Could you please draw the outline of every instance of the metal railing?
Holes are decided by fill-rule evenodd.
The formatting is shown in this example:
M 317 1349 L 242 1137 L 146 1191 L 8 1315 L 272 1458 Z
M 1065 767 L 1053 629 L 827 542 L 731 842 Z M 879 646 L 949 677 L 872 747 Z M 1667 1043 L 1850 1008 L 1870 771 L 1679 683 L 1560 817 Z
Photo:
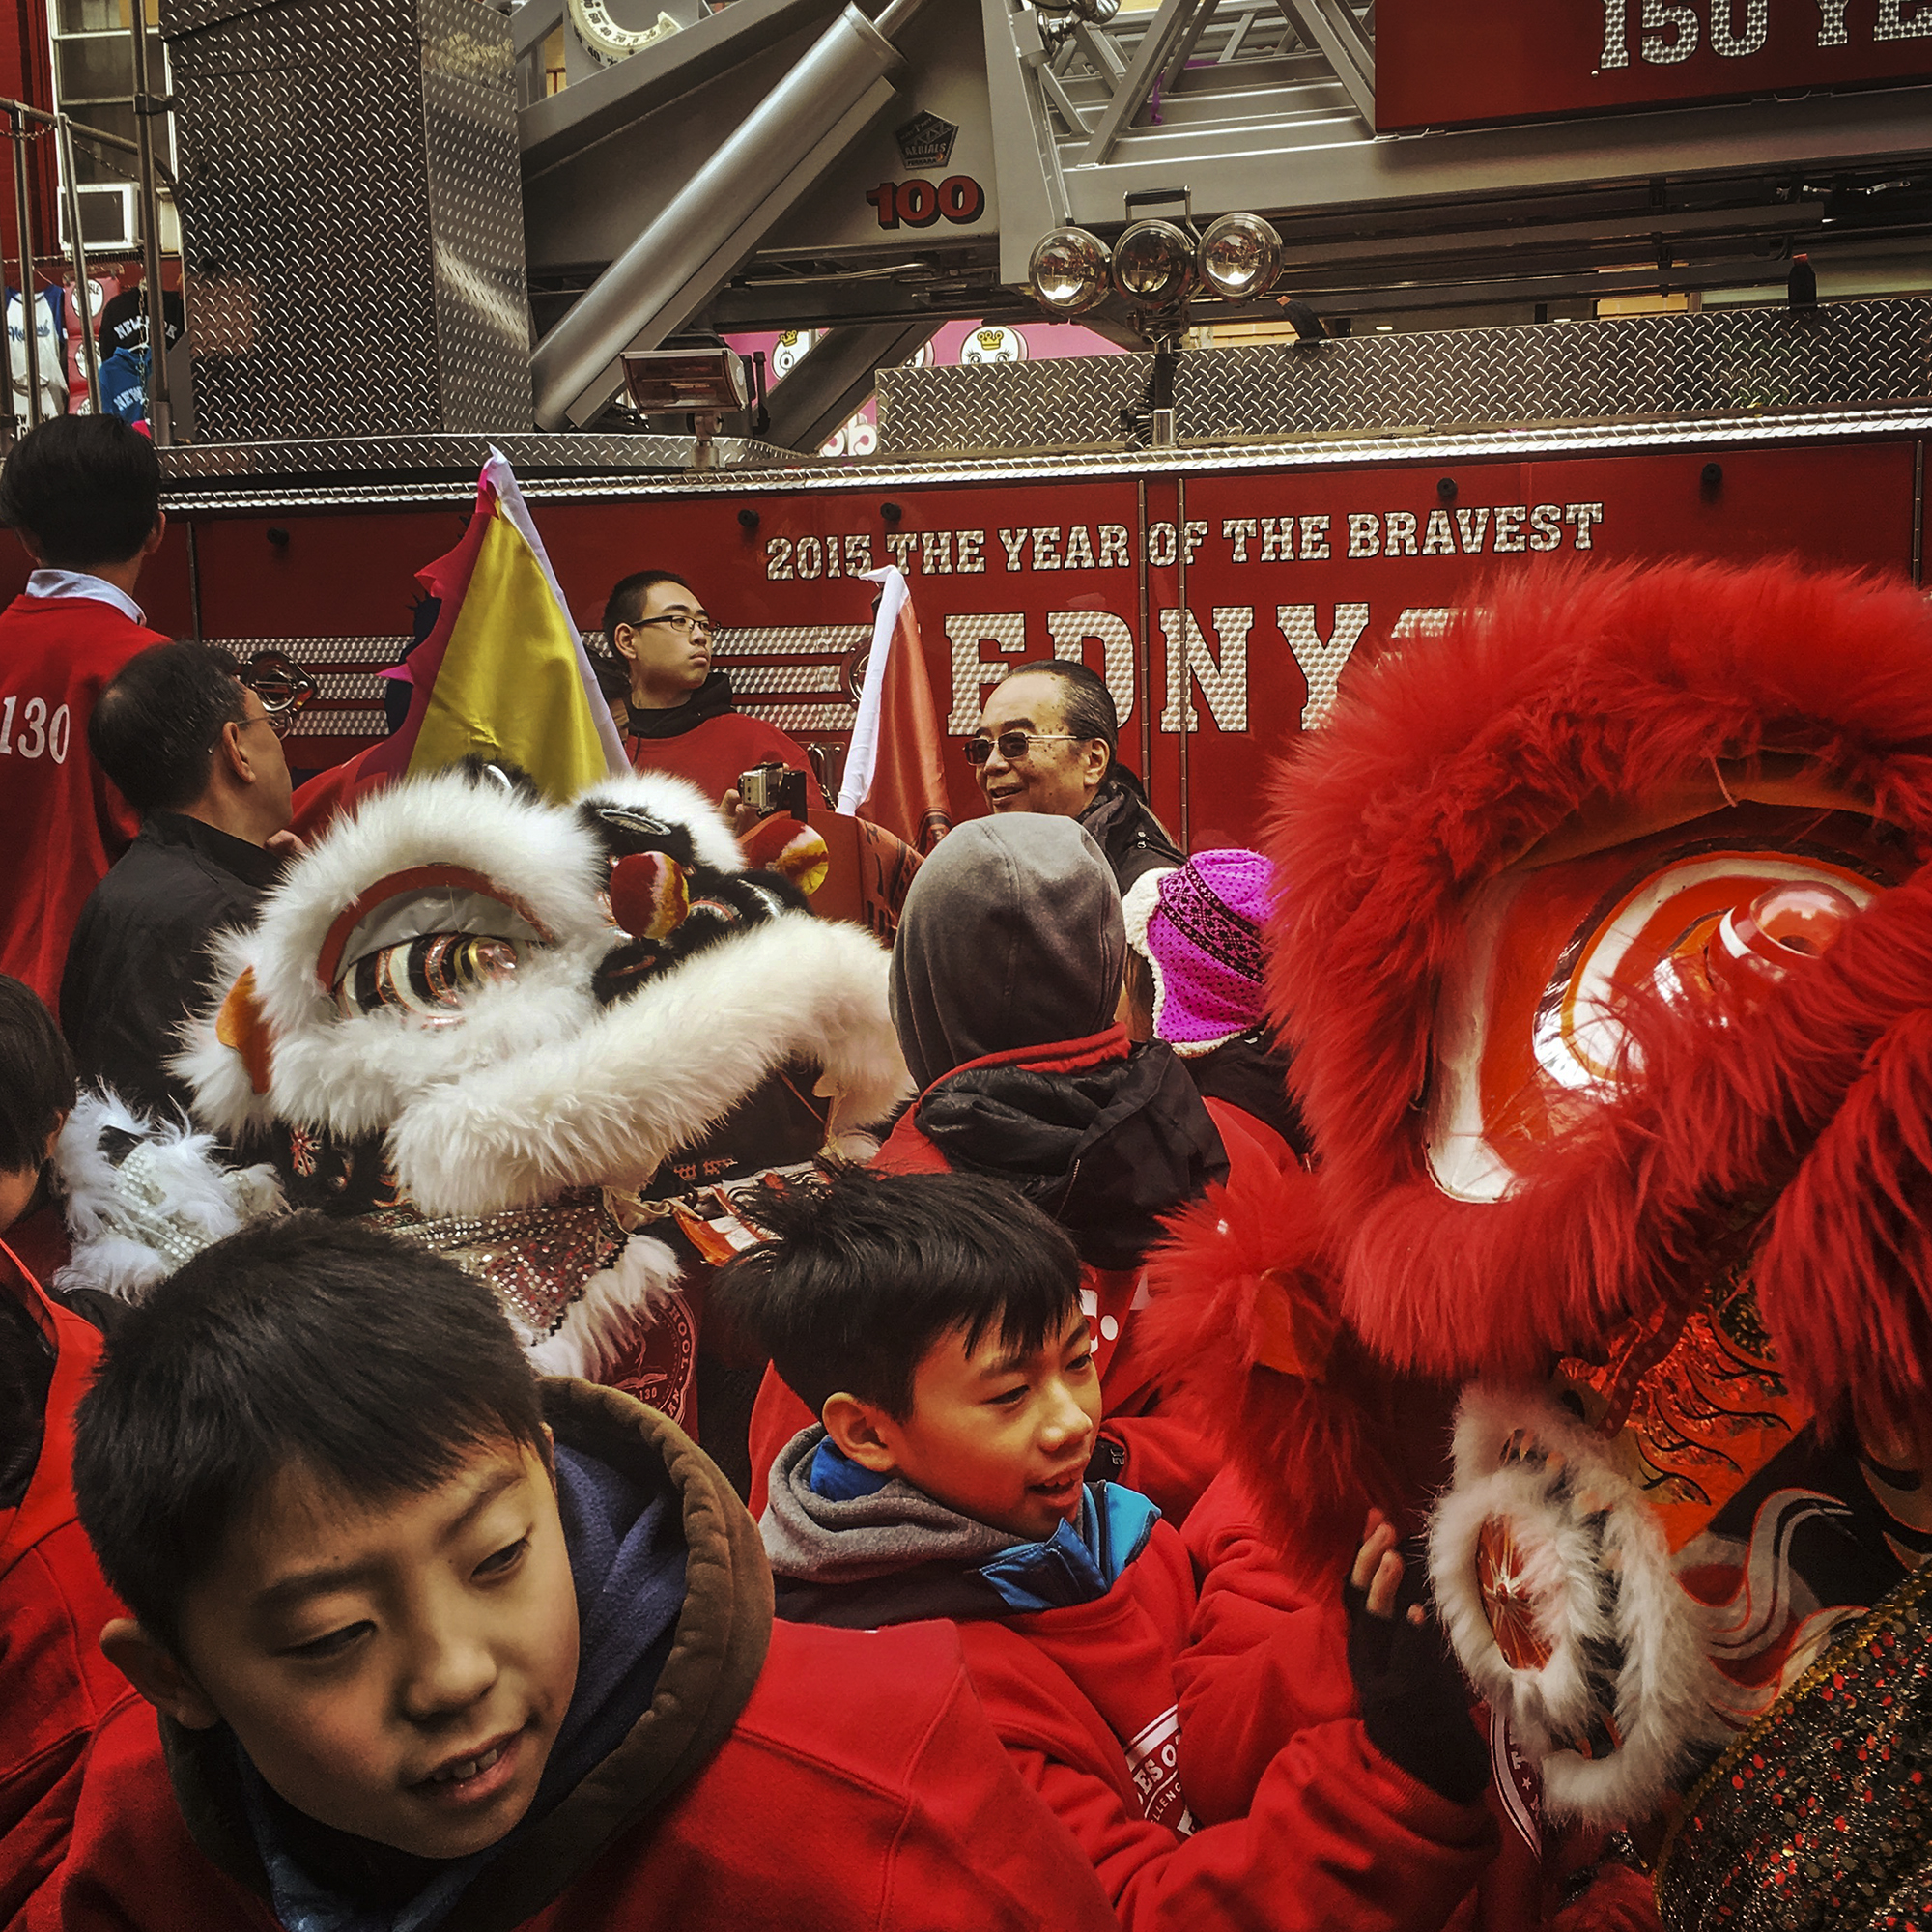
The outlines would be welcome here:
M 156 185 L 159 170 L 153 151 L 150 118 L 167 107 L 148 95 L 145 36 L 138 7 L 133 25 L 135 102 L 139 139 L 135 142 L 11 98 L 0 97 L 0 109 L 12 148 L 16 220 L 14 241 L 21 300 L 27 427 L 38 427 L 43 416 L 34 279 L 36 249 L 33 199 L 27 155 L 29 142 L 51 132 L 56 140 L 76 297 L 81 308 L 80 333 L 90 407 L 97 414 L 102 407 L 98 348 L 88 301 L 89 275 L 75 164 L 75 143 L 83 142 L 131 155 L 137 161 L 148 319 L 150 428 L 157 445 L 171 441 L 171 416 L 166 371 L 166 340 Z M 5 416 L 11 440 L 18 437 L 20 417 L 13 412 L 11 394 Z

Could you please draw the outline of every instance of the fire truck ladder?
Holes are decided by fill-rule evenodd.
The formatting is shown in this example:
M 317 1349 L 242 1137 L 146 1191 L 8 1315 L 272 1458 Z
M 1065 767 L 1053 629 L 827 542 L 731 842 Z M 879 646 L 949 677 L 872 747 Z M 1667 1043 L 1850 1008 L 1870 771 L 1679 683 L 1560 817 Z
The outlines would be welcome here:
M 787 227 L 857 137 L 921 85 L 920 52 L 946 59 L 954 50 L 901 39 L 923 0 L 894 0 L 873 23 L 848 5 L 809 39 L 799 30 L 832 11 L 826 0 L 737 0 L 728 8 L 645 43 L 552 97 L 529 99 L 521 116 L 531 262 L 577 258 L 599 266 L 574 305 L 543 337 L 534 359 L 537 420 L 546 427 L 594 420 L 617 391 L 621 350 L 655 346 L 692 322 L 753 257 L 789 255 Z M 1257 126 L 1297 129 L 1310 142 L 1365 129 L 1373 114 L 1373 0 L 1168 0 L 1154 13 L 1113 14 L 1110 0 L 1038 13 L 1021 0 L 983 0 L 984 49 L 976 48 L 1000 167 L 1002 208 L 1012 195 L 1020 219 L 1002 214 L 997 282 L 1022 285 L 1037 234 L 1068 217 L 1067 176 L 1139 164 L 1148 148 L 1183 164 L 1202 149 L 1252 148 Z M 836 327 L 774 403 L 774 439 L 810 448 L 868 393 L 874 369 L 911 356 L 950 312 L 976 313 L 995 295 L 987 274 L 972 298 L 931 314 L 926 289 L 903 317 Z M 646 171 L 608 182 L 604 196 L 586 196 L 584 159 L 609 143 L 632 152 L 642 128 L 654 123 L 677 129 Z M 528 64 L 566 13 L 566 0 L 526 0 L 514 17 L 514 49 Z M 704 100 L 736 106 L 738 126 L 692 171 L 691 141 Z M 868 267 L 846 250 L 838 266 L 845 276 Z M 747 117 L 741 103 L 755 90 L 764 97 Z M 1248 193 L 1248 206 L 1279 197 Z
M 1062 224 L 1118 233 L 1129 195 L 1184 185 L 1198 220 L 1241 208 L 1275 219 L 1287 242 L 1283 286 L 1329 315 L 1582 299 L 1665 285 L 1680 290 L 1781 282 L 1791 248 L 1922 249 L 1931 205 L 1919 177 L 1930 89 L 1915 87 L 1649 110 L 1524 126 L 1377 134 L 1374 0 L 1174 0 L 1125 13 L 1111 0 L 980 0 L 980 8 L 894 0 L 873 20 L 836 0 L 738 0 L 658 38 L 522 112 L 526 222 L 541 341 L 535 355 L 537 420 L 547 427 L 593 421 L 616 391 L 621 350 L 657 345 L 686 327 L 830 329 L 773 398 L 775 441 L 810 449 L 866 396 L 875 369 L 908 359 L 949 315 L 1024 321 L 1027 264 L 1038 238 Z M 943 93 L 956 120 L 981 116 L 998 227 L 861 233 L 828 212 L 864 204 L 867 143 L 893 117 Z M 513 30 L 526 54 L 570 11 L 609 16 L 605 0 L 524 0 Z M 1090 321 L 1125 338 L 1128 314 L 1110 305 Z M 645 9 L 697 9 L 698 0 L 640 0 Z

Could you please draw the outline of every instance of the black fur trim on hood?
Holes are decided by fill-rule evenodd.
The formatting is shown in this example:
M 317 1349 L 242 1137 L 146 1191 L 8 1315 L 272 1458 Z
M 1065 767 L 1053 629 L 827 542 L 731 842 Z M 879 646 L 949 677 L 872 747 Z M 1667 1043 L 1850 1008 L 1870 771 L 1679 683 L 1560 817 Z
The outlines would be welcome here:
M 1138 1046 L 1130 1055 L 1072 1073 L 1051 1073 L 1009 1063 L 964 1068 L 932 1087 L 916 1106 L 915 1125 L 953 1168 L 1005 1178 L 1064 1227 L 1089 1265 L 1111 1269 L 1136 1266 L 1162 1232 L 1157 1219 L 1198 1196 L 1209 1182 L 1227 1179 L 1228 1160 L 1220 1136 L 1184 1068 L 1165 1042 Z
M 686 702 L 664 709 L 634 709 L 629 712 L 626 731 L 632 738 L 653 740 L 675 738 L 715 718 L 725 715 L 735 709 L 727 673 L 714 669 Z

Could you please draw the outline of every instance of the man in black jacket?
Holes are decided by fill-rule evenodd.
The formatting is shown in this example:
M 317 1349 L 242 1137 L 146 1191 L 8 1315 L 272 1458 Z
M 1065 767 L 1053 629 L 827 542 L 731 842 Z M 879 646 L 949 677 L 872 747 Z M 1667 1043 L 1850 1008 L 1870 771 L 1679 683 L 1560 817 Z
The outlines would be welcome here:
M 131 1106 L 163 1112 L 187 1103 L 189 1090 L 167 1067 L 182 1023 L 203 993 L 213 938 L 223 928 L 248 923 L 291 850 L 291 781 L 278 726 L 233 655 L 193 641 L 153 645 L 130 660 L 104 692 L 89 723 L 89 747 L 111 780 L 142 816 L 141 834 L 88 898 L 69 950 L 60 996 L 61 1020 L 83 1081 L 111 1084 Z
M 1184 857 L 1149 805 L 1139 778 L 1118 762 L 1118 713 L 1106 683 L 1084 665 L 1063 660 L 1045 660 L 1018 667 L 987 698 L 976 735 L 966 749 L 992 811 L 1038 813 L 1075 818 L 1101 848 L 1122 895 L 1144 872 L 1179 867 Z

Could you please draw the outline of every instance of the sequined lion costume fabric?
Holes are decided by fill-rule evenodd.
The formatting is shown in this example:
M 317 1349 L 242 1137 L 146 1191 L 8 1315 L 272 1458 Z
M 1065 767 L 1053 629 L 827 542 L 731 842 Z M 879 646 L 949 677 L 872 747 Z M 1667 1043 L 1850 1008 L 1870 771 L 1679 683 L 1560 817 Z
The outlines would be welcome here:
M 559 807 L 518 775 L 475 762 L 378 791 L 329 827 L 270 895 L 253 928 L 221 939 L 209 1001 L 177 1065 L 191 1083 L 198 1124 L 275 1172 L 286 1203 L 359 1218 L 453 1258 L 490 1282 L 540 1368 L 613 1381 L 690 1422 L 700 1280 L 745 1236 L 726 1190 L 735 1182 L 840 1151 L 870 1152 L 864 1131 L 907 1093 L 907 1077 L 886 1007 L 887 952 L 864 929 L 812 915 L 804 889 L 825 847 L 802 829 L 790 849 L 778 820 L 759 830 L 755 867 L 696 787 L 664 774 L 611 778 Z M 75 1279 L 133 1293 L 180 1260 L 151 1254 L 145 1274 L 91 1228 L 77 1244 Z M 70 1160 L 71 1208 L 103 1199 L 117 1230 L 129 1223 L 111 1178 L 90 1191 Z M 120 1157 L 124 1143 L 90 1134 L 98 1169 Z M 224 1231 L 199 1216 L 190 1245 Z
M 1492 583 L 1442 634 L 1358 668 L 1332 715 L 1281 768 L 1266 840 L 1282 895 L 1270 932 L 1270 998 L 1317 1159 L 1264 1199 L 1216 1194 L 1179 1221 L 1152 1313 L 1167 1361 L 1267 1500 L 1283 1549 L 1312 1574 L 1341 1567 L 1373 1503 L 1425 1538 L 1437 1611 L 1492 1719 L 1501 1805 L 1548 1875 L 1562 1840 L 1630 1831 L 1630 1869 L 1657 1866 L 1656 1905 L 1669 1926 L 1904 1925 L 1932 1886 L 1922 1777 L 1932 1769 L 1927 1578 L 1932 1528 L 1932 611 L 1908 586 L 1779 565 L 1678 565 L 1537 574 Z

